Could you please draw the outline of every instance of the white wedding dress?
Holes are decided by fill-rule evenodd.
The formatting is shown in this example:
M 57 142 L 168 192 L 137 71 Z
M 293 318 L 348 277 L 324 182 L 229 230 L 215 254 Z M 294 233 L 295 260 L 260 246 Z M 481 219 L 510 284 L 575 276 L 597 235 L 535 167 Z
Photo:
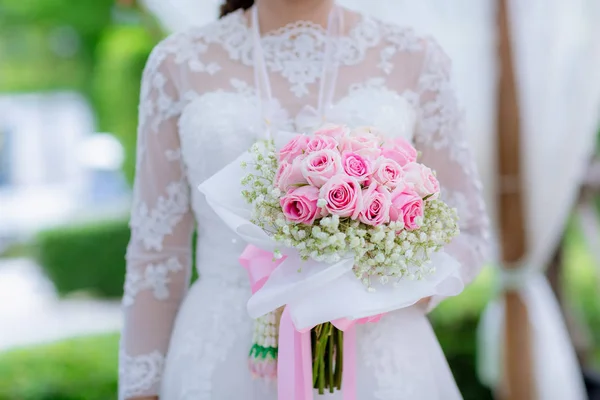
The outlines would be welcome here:
M 244 246 L 208 206 L 196 186 L 236 158 L 261 136 L 265 126 L 261 115 L 268 115 L 271 125 L 282 129 L 303 131 L 321 124 L 323 119 L 310 107 L 322 103 L 320 84 L 328 33 L 322 26 L 300 20 L 259 38 L 274 100 L 265 105 L 257 91 L 252 30 L 247 15 L 239 11 L 209 25 L 174 34 L 155 48 L 145 69 L 141 94 L 138 161 L 124 301 L 125 319 L 120 358 L 120 399 L 159 394 L 162 400 L 276 400 L 276 384 L 252 378 L 247 366 L 254 322 L 246 314 L 246 303 L 251 294 L 246 271 L 237 263 Z M 418 126 L 412 140 L 422 153 L 422 162 L 437 170 L 445 199 L 458 208 L 462 233 L 446 250 L 461 263 L 461 277 L 466 285 L 477 275 L 489 243 L 488 227 L 478 177 L 463 135 L 463 120 L 450 84 L 449 60 L 434 41 L 417 36 L 413 31 L 345 11 L 344 31 L 332 41 L 339 67 L 326 112 L 326 120 L 351 126 L 374 125 L 395 136 L 406 132 L 401 111 L 407 100 L 418 114 Z M 357 398 L 361 400 L 453 400 L 461 397 L 423 308 L 415 306 L 385 315 L 378 324 L 359 325 L 357 329 Z M 194 228 L 199 236 L 195 255 L 200 279 L 188 290 L 193 253 L 191 239 Z M 340 393 L 322 397 L 342 399 Z M 441 299 L 432 299 L 431 308 Z

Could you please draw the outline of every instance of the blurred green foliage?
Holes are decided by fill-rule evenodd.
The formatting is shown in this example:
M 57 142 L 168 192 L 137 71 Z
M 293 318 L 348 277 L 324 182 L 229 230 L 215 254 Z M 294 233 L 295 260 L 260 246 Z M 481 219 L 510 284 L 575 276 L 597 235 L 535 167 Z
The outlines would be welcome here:
M 4 78 L 0 87 L 1 91 L 32 91 L 58 89 L 75 89 L 90 94 L 89 84 L 95 61 L 96 49 L 105 29 L 111 22 L 114 0 L 79 0 L 75 2 L 68 0 L 0 0 L 0 60 L 0 72 Z
M 140 88 L 141 73 L 154 43 L 150 36 L 144 30 L 134 26 L 115 26 L 107 30 L 98 49 L 98 59 L 94 75 L 93 90 L 99 126 L 103 130 L 114 134 L 119 138 L 125 149 L 126 158 L 124 166 L 124 173 L 131 183 L 135 170 L 135 155 L 138 95 Z
M 73 339 L 46 345 L 41 345 L 28 348 L 13 350 L 0 355 L 0 400 L 100 400 L 115 399 L 117 391 L 118 334 Z
M 77 292 L 85 292 L 107 298 L 118 298 L 122 296 L 125 273 L 125 254 L 130 235 L 130 230 L 126 220 L 115 220 L 95 223 L 86 223 L 55 228 L 40 232 L 36 237 L 33 244 L 22 248 L 14 248 L 15 252 L 25 252 L 30 251 L 35 257 L 37 262 L 52 281 L 60 295 L 64 296 Z M 197 273 L 194 265 L 192 277 L 192 283 L 197 277 Z M 191 258 L 195 261 L 195 250 Z M 192 241 L 195 245 L 195 235 Z
M 0 92 L 24 92 L 58 90 L 72 90 L 80 92 L 88 99 L 97 116 L 98 130 L 116 135 L 126 149 L 125 174 L 131 183 L 135 162 L 135 144 L 139 85 L 144 64 L 153 46 L 163 35 L 153 18 L 138 9 L 126 9 L 116 6 L 114 0 L 0 0 L 0 77 Z
M 588 247 L 595 244 L 586 242 L 576 220 L 572 220 L 565 236 L 564 258 L 567 264 L 567 268 L 563 275 L 564 297 L 569 311 L 573 313 L 574 317 L 583 322 L 585 331 L 590 335 L 594 351 L 593 367 L 600 371 L 600 297 L 597 292 L 600 278 L 596 261 L 588 249 Z
M 88 291 L 94 294 L 105 297 L 120 297 L 123 291 L 125 264 L 125 253 L 130 234 L 127 224 L 122 221 L 108 221 L 94 224 L 76 225 L 41 232 L 35 239 L 35 254 L 38 262 L 55 285 L 58 292 L 63 295 L 78 291 Z

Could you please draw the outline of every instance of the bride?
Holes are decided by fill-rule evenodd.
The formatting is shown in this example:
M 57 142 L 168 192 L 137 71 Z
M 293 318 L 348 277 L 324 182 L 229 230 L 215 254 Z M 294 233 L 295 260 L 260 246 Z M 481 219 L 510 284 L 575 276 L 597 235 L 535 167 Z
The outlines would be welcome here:
M 421 161 L 437 171 L 445 199 L 460 211 L 461 234 L 445 250 L 461 263 L 461 278 L 466 285 L 477 275 L 488 246 L 488 227 L 478 177 L 463 135 L 463 120 L 450 84 L 449 59 L 434 41 L 419 36 L 408 28 L 385 23 L 337 6 L 333 0 L 255 0 L 229 0 L 222 7 L 222 19 L 208 25 L 174 34 L 154 48 L 144 72 L 139 113 L 138 159 L 124 300 L 125 320 L 120 353 L 120 399 L 200 400 L 275 400 L 276 383 L 252 377 L 247 365 L 254 324 L 245 311 L 251 287 L 237 260 L 245 247 L 208 207 L 197 186 L 247 149 L 264 131 L 266 124 L 286 130 L 306 131 L 328 121 L 354 126 L 372 125 L 394 135 L 408 135 L 423 155 Z M 442 299 L 432 297 L 406 309 L 387 314 L 377 323 L 357 327 L 357 398 L 361 400 L 449 400 L 462 398 L 425 314 Z M 188 289 L 193 256 L 201 278 Z M 406 112 L 407 103 L 418 115 L 414 131 Z M 193 252 L 192 233 L 197 230 L 197 246 Z M 323 398 L 343 398 L 339 392 Z

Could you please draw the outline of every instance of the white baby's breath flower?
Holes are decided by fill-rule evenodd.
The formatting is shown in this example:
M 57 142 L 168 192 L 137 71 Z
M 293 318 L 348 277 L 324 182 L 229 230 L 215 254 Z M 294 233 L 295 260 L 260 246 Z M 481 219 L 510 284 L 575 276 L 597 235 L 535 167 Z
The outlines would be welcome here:
M 382 241 L 385 237 L 385 232 L 381 231 L 379 231 L 371 235 L 371 239 L 374 243 L 378 243 Z
M 323 208 L 324 207 L 327 205 L 327 201 L 324 199 L 318 199 L 317 203 L 317 207 Z
M 283 216 L 279 217 L 275 220 L 276 225 L 281 228 L 284 226 L 288 225 L 287 224 Z

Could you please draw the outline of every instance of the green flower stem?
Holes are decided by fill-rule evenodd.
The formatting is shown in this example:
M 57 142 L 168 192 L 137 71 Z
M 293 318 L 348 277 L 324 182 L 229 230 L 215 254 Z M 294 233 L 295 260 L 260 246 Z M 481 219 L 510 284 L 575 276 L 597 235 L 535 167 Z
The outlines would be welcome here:
M 343 364 L 343 332 L 334 327 L 331 323 L 325 323 L 317 326 L 311 330 L 311 343 L 313 367 L 313 387 L 319 391 L 319 394 L 324 394 L 326 388 L 330 393 L 334 393 L 336 389 L 340 391 L 342 386 Z
M 314 349 L 312 355 L 313 353 L 313 372 L 312 370 L 313 378 L 313 387 L 317 389 L 317 383 L 319 374 L 319 370 L 320 362 L 322 361 L 319 357 L 319 334 L 315 331 L 317 330 L 313 330 L 314 334 L 314 343 L 313 347 Z
M 326 366 L 325 353 L 331 328 L 331 323 L 319 324 L 314 329 L 316 340 L 316 349 L 313 358 L 313 386 L 318 389 L 320 394 L 324 394 L 325 382 L 325 368 Z
M 324 360 L 321 360 L 319 364 L 318 388 L 319 394 L 324 394 L 325 378 L 325 364 Z
M 327 343 L 327 353 L 328 353 L 326 358 L 327 362 L 327 384 L 329 388 L 329 393 L 334 393 L 334 357 L 333 357 L 335 342 L 335 338 L 333 330 L 336 328 L 332 328 L 329 333 Z
M 335 367 L 335 383 L 337 390 L 341 390 L 342 377 L 343 369 L 343 331 L 336 329 L 335 333 L 337 338 L 336 358 Z

